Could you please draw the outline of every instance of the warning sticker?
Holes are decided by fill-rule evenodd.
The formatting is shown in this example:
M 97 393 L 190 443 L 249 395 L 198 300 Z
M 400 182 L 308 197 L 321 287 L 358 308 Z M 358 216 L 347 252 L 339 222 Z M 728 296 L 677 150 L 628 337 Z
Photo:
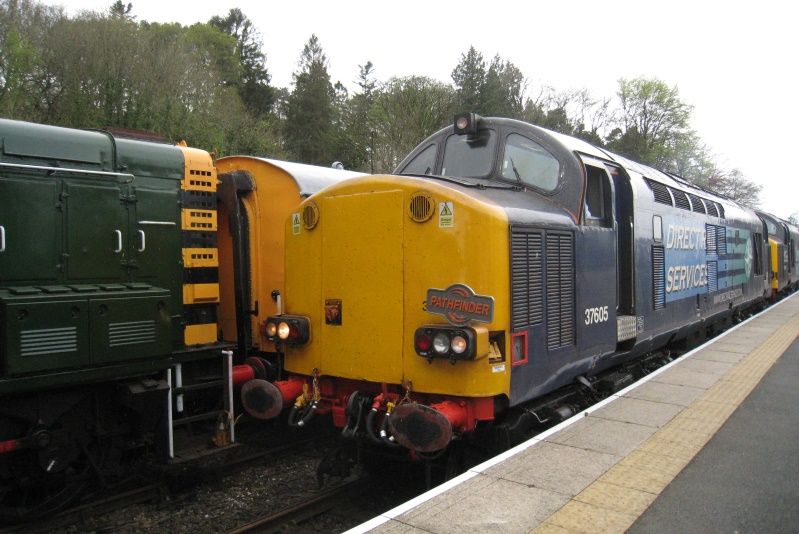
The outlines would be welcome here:
M 301 224 L 300 213 L 293 213 L 292 216 L 292 231 L 293 235 L 299 235 L 300 233 L 300 226 Z
M 439 202 L 439 227 L 443 228 L 447 228 L 454 227 L 454 211 L 453 202 L 449 201 L 444 202 Z

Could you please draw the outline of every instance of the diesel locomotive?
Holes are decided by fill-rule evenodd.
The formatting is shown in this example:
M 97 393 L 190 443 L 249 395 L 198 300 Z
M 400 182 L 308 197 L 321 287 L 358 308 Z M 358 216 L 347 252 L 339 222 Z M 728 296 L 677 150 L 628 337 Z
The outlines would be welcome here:
M 797 259 L 797 247 L 799 247 L 799 230 L 796 226 L 773 215 L 763 212 L 757 212 L 759 217 L 764 221 L 768 235 L 769 253 L 768 251 L 770 269 L 769 282 L 771 289 L 772 298 L 776 298 L 780 294 L 788 290 L 796 289 L 799 278 Z
M 0 521 L 23 520 L 55 511 L 79 495 L 82 488 L 99 481 L 107 489 L 154 465 L 179 463 L 208 454 L 235 441 L 235 388 L 249 380 L 276 376 L 275 346 L 252 332 L 265 316 L 279 313 L 283 283 L 283 222 L 307 196 L 332 183 L 360 174 L 252 157 L 224 157 L 215 162 L 208 151 L 128 138 L 102 131 L 83 131 L 0 119 Z
M 126 138 L 103 131 L 83 131 L 0 119 L 0 518 L 5 521 L 45 514 L 64 505 L 91 481 L 101 480 L 108 488 L 150 461 L 174 462 L 195 454 L 187 428 L 199 432 L 203 421 L 202 434 L 225 446 L 233 437 L 232 417 L 231 360 L 217 340 L 216 308 L 219 299 L 216 209 L 217 172 L 210 154 L 198 149 Z
M 632 161 L 577 139 L 519 121 L 465 114 L 424 141 L 399 165 L 394 175 L 361 177 L 335 184 L 306 199 L 286 226 L 286 282 L 282 313 L 267 318 L 261 325 L 261 334 L 278 345 L 285 358 L 283 380 L 251 380 L 240 390 L 245 410 L 258 417 L 271 418 L 286 412 L 291 425 L 302 426 L 317 414 L 329 414 L 345 434 L 420 456 L 443 450 L 455 439 L 480 435 L 501 444 L 522 440 L 537 424 L 569 417 L 588 401 L 625 386 L 669 354 L 726 327 L 771 296 L 768 230 L 756 213 L 674 176 Z

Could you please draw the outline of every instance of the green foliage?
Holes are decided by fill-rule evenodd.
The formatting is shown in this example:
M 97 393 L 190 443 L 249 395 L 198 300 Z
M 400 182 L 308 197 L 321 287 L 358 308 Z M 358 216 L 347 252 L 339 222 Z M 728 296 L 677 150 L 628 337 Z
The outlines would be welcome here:
M 104 12 L 65 17 L 63 10 L 27 0 L 0 0 L 0 116 L 84 128 L 122 127 L 149 131 L 224 155 L 235 153 L 278 157 L 327 166 L 338 159 L 348 168 L 371 172 L 390 172 L 422 139 L 449 123 L 456 112 L 473 111 L 482 115 L 517 118 L 579 138 L 663 170 L 677 174 L 708 189 L 750 205 L 756 205 L 760 190 L 737 170 L 723 171 L 690 125 L 691 107 L 681 100 L 678 89 L 654 78 L 620 79 L 616 98 L 597 99 L 586 90 L 559 91 L 544 85 L 531 85 L 515 65 L 497 55 L 489 63 L 473 46 L 461 55 L 452 73 L 452 85 L 417 76 L 379 80 L 370 61 L 359 67 L 353 93 L 329 75 L 327 58 L 315 34 L 305 44 L 291 89 L 271 87 L 261 40 L 253 22 L 238 8 L 191 27 L 137 21 L 132 4 L 116 0 Z
M 270 77 L 265 65 L 267 56 L 261 51 L 262 42 L 250 19 L 238 8 L 232 8 L 224 19 L 215 15 L 208 23 L 234 38 L 241 68 L 235 75 L 227 77 L 226 81 L 232 85 L 236 86 L 245 105 L 258 117 L 264 117 L 271 111 L 275 97 L 273 88 L 269 85 Z
M 56 23 L 64 17 L 61 9 L 23 1 L 11 0 L 0 0 L 0 116 L 35 121 L 44 120 L 49 102 L 43 95 L 53 83 L 45 67 L 46 43 Z
M 125 4 L 120 0 L 116 0 L 109 9 L 109 14 L 114 18 L 124 18 L 132 20 L 134 18 L 131 14 L 132 10 L 132 3 Z
M 242 97 L 239 84 L 229 82 L 245 79 L 246 64 L 242 63 L 239 40 L 209 24 L 192 25 L 137 23 L 129 5 L 116 1 L 106 13 L 83 13 L 71 18 L 65 17 L 60 9 L 47 8 L 35 3 L 0 0 L 0 112 L 5 117 L 83 128 L 121 127 L 154 132 L 172 140 L 186 139 L 189 143 L 223 155 L 233 153 L 285 156 L 277 133 L 279 129 L 275 118 Z M 269 79 L 264 69 L 253 75 L 259 83 Z M 243 41 L 251 44 L 253 34 L 249 32 Z
M 327 69 L 327 59 L 316 35 L 312 35 L 304 47 L 300 59 L 299 70 L 294 73 L 294 89 L 288 99 L 287 103 L 284 133 L 286 144 L 290 152 L 296 160 L 311 164 L 330 165 L 336 158 L 333 149 L 334 142 L 333 133 L 334 103 L 335 93 Z
M 526 81 L 520 70 L 509 61 L 504 61 L 496 54 L 487 69 L 483 56 L 472 47 L 466 53 L 461 55 L 460 61 L 451 74 L 455 87 L 455 107 L 459 112 L 470 111 L 486 116 L 497 116 L 513 118 L 521 118 L 524 106 L 524 92 Z
M 456 88 L 457 104 L 458 111 L 463 111 L 482 112 L 481 107 L 483 101 L 482 93 L 486 75 L 485 62 L 482 55 L 471 46 L 467 52 L 461 55 L 460 61 L 453 71 L 451 76 Z
M 689 128 L 689 121 L 692 108 L 680 100 L 677 87 L 671 88 L 661 80 L 639 78 L 631 80 L 620 79 L 618 95 L 621 126 L 613 131 L 607 142 L 609 148 L 638 161 L 662 168 L 673 156 L 673 147 L 680 137 L 694 134 Z
M 455 94 L 450 86 L 426 77 L 412 76 L 400 78 L 393 78 L 381 86 L 380 92 L 375 99 L 373 115 L 376 139 L 374 159 L 376 172 L 391 172 L 410 151 L 426 137 L 451 122 L 455 111 L 453 105 Z
M 496 116 L 514 118 L 519 118 L 523 112 L 524 100 L 525 78 L 520 70 L 509 61 L 503 61 L 498 55 L 493 58 L 486 74 L 481 92 L 480 113 L 489 116 Z
M 356 83 L 360 90 L 353 95 L 347 102 L 340 104 L 341 121 L 340 130 L 336 145 L 336 153 L 339 160 L 349 169 L 367 172 L 374 172 L 375 131 L 374 108 L 375 98 L 378 91 L 377 83 L 374 77 L 374 65 L 368 60 L 365 65 L 359 66 L 359 75 Z
M 708 177 L 699 181 L 699 185 L 719 195 L 730 199 L 744 206 L 754 209 L 759 208 L 759 195 L 762 191 L 762 185 L 756 184 L 747 179 L 740 170 L 734 169 L 728 172 L 718 170 Z

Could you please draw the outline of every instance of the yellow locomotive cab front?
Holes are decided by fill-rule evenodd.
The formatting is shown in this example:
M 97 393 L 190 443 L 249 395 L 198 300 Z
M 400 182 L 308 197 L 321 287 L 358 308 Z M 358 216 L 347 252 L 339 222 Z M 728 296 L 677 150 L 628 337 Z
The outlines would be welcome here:
M 508 377 L 504 360 L 504 333 L 508 324 L 508 222 L 503 209 L 442 184 L 410 178 L 372 177 L 352 181 L 330 188 L 305 203 L 297 217 L 287 223 L 287 253 L 286 312 L 310 318 L 310 341 L 304 346 L 286 348 L 286 371 L 307 375 L 327 376 L 379 384 L 403 385 L 413 392 L 458 394 L 467 397 L 486 397 L 508 393 Z M 452 285 L 465 286 L 491 304 L 490 322 L 472 321 L 465 327 L 475 334 L 473 360 L 419 356 L 414 344 L 417 329 L 426 325 L 448 325 L 447 317 L 431 312 L 433 302 L 425 302 L 431 290 L 443 292 Z M 297 222 L 308 208 L 318 211 L 318 222 L 311 228 Z

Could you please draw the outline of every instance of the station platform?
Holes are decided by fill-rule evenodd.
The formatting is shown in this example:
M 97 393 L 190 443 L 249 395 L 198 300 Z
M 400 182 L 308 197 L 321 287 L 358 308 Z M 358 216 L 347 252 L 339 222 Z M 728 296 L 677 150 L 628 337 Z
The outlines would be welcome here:
M 794 294 L 610 397 L 541 434 L 431 490 L 348 531 L 400 534 L 473 532 L 544 533 L 596 532 L 793 531 L 799 522 L 799 488 L 794 481 L 799 471 L 799 326 L 799 294 Z

